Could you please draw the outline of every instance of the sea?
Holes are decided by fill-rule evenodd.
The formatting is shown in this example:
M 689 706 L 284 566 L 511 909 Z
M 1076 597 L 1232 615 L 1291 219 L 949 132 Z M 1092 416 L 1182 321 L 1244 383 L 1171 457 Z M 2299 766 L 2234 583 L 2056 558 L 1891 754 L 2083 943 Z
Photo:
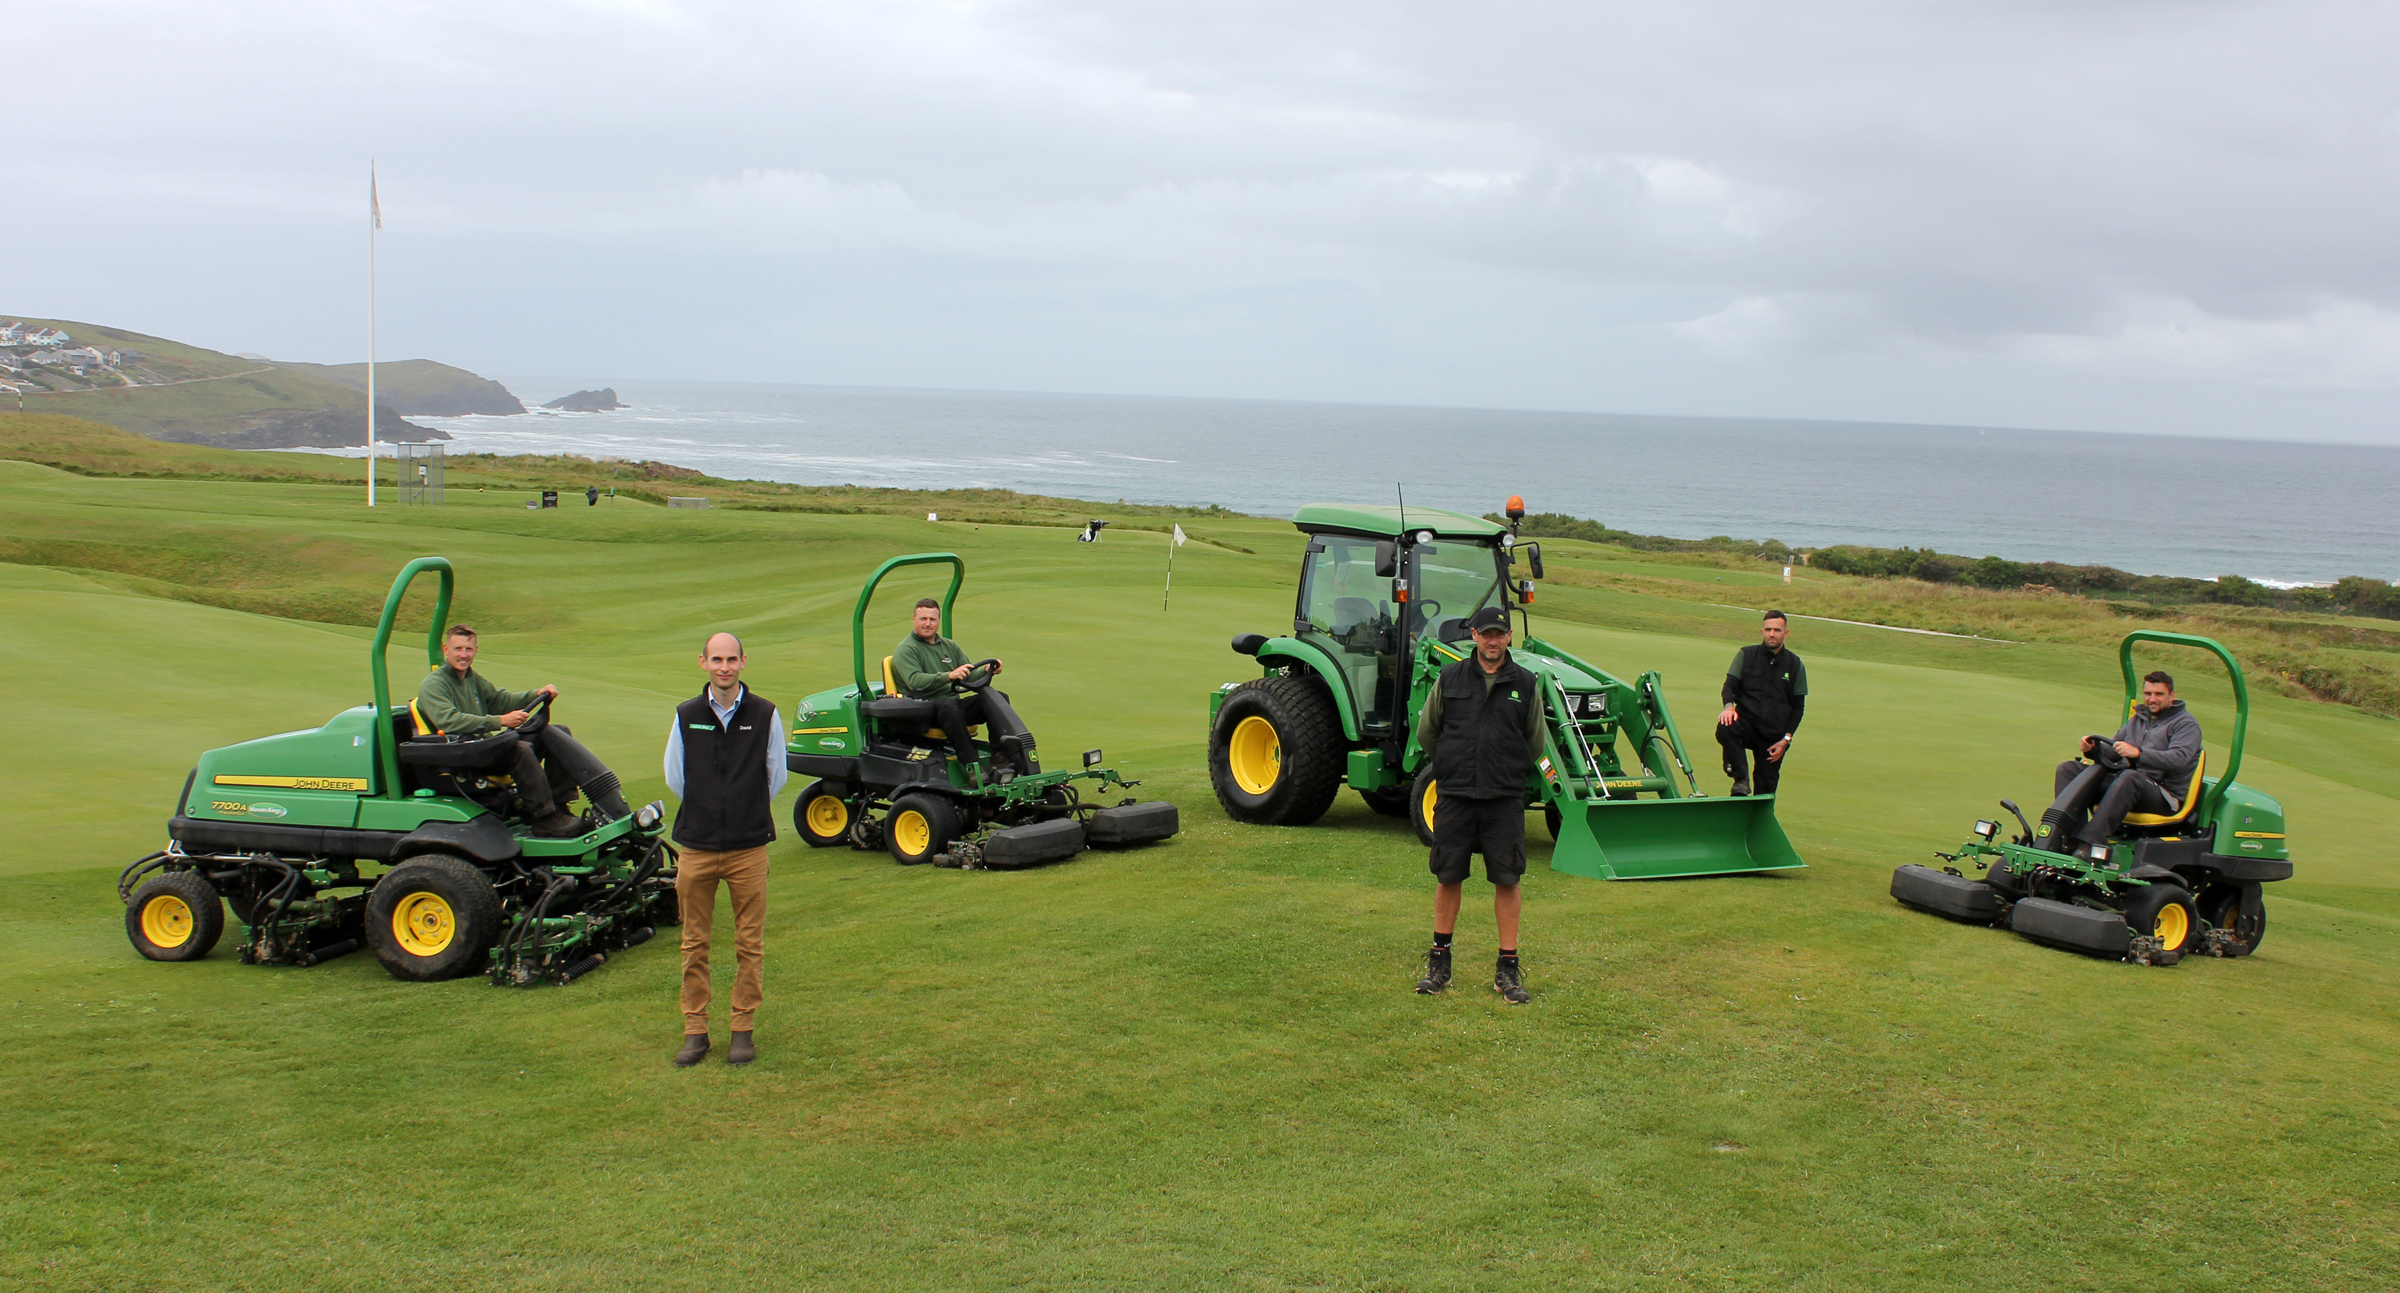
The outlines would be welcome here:
M 453 452 L 556 453 L 669 462 L 728 478 L 919 488 L 996 488 L 1093 500 L 1222 507 L 1282 516 L 1309 502 L 1405 503 L 1488 514 L 1519 494 L 1530 511 L 1564 513 L 1640 534 L 1780 540 L 1797 548 L 1857 544 L 2112 566 L 2139 573 L 2211 578 L 2231 573 L 2285 587 L 2355 575 L 2400 579 L 2400 448 L 2018 429 L 958 390 L 502 377 L 529 407 L 576 389 L 612 386 L 629 408 L 608 412 L 412 418 L 454 436 Z

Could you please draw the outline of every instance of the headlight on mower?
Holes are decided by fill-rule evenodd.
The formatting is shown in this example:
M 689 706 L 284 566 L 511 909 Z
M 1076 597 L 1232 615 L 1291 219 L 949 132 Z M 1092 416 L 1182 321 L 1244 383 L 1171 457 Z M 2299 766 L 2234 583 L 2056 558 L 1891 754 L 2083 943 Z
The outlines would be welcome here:
M 1999 829 L 1999 822 L 1987 820 L 1979 820 L 1974 823 L 1973 833 L 1979 838 L 1987 842 L 1993 841 Z
M 1101 763 L 1103 758 L 1103 753 L 1101 749 L 1095 748 L 1083 752 L 1082 759 L 1083 766 L 1087 768 L 1095 767 Z
M 646 805 L 635 814 L 636 826 L 646 831 L 655 828 L 663 818 L 664 804 L 663 799 Z

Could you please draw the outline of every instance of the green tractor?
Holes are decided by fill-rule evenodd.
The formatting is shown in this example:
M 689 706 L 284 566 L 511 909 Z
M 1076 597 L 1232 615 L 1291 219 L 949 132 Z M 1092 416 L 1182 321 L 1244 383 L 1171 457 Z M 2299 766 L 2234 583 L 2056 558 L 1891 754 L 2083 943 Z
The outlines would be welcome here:
M 1004 704 L 978 741 L 975 768 L 960 766 L 935 720 L 933 703 L 900 695 L 889 656 L 869 675 L 865 617 L 877 587 L 891 571 L 921 565 L 948 565 L 952 570 L 940 611 L 942 636 L 950 636 L 953 605 L 965 579 L 965 561 L 952 553 L 921 553 L 890 558 L 877 567 L 862 587 L 853 611 L 853 685 L 810 695 L 790 723 L 786 759 L 791 772 L 813 778 L 793 801 L 793 828 L 812 847 L 886 848 L 901 865 L 933 864 L 963 869 L 1021 867 L 1071 857 L 1088 846 L 1122 847 L 1166 839 L 1179 831 L 1179 814 L 1172 803 L 1125 798 L 1112 807 L 1082 800 L 1078 782 L 1091 781 L 1099 792 L 1139 785 L 1102 766 L 1102 750 L 1083 751 L 1079 768 L 1043 771 L 1033 735 Z
M 1378 813 L 1409 817 L 1428 843 L 1437 790 L 1414 724 L 1443 667 L 1472 653 L 1465 623 L 1478 609 L 1512 606 L 1526 622 L 1513 650 L 1517 661 L 1538 676 L 1547 726 L 1544 755 L 1526 789 L 1527 807 L 1542 809 L 1554 841 L 1553 870 L 1598 879 L 1658 878 L 1789 869 L 1803 866 L 1775 817 L 1772 796 L 1709 798 L 1699 791 L 1655 671 L 1625 681 L 1531 634 L 1529 609 L 1543 568 L 1539 543 L 1520 543 L 1513 528 L 1459 512 L 1380 506 L 1308 505 L 1293 517 L 1306 542 L 1290 635 L 1239 634 L 1231 649 L 1258 661 L 1263 677 L 1219 687 L 1210 697 L 1209 769 L 1216 794 L 1230 817 L 1250 823 L 1304 825 L 1319 819 L 1346 783 Z M 1511 498 L 1507 515 L 1521 520 L 1522 503 Z M 1531 579 L 1511 577 L 1521 563 Z
M 2281 804 L 2236 780 L 2242 759 L 2250 706 L 2239 661 L 2223 646 L 2206 637 L 2144 630 L 2126 635 L 2119 648 L 2129 716 L 2140 695 L 2132 648 L 2142 641 L 2204 649 L 2223 661 L 2231 680 L 2237 714 L 2224 767 L 2212 776 L 2204 752 L 2180 811 L 2172 814 L 2129 814 L 2117 834 L 2100 844 L 2065 852 L 2048 846 L 2059 815 L 2056 805 L 2035 828 L 2011 800 L 1999 801 L 2021 828 L 2014 840 L 1999 842 L 2000 821 L 1979 821 L 1957 853 L 1935 853 L 1944 866 L 1904 865 L 1894 872 L 1891 895 L 1905 906 L 1962 922 L 2007 929 L 2046 945 L 2146 965 L 2172 965 L 2189 953 L 2240 957 L 2257 949 L 2267 925 L 2261 885 L 2292 876 Z M 2124 762 L 2102 741 L 2085 778 L 2120 769 Z M 1964 864 L 1984 873 L 1973 879 L 1959 869 Z
M 339 713 L 321 727 L 269 736 L 206 752 L 189 778 L 169 826 L 169 846 L 129 866 L 117 882 L 129 939 L 144 957 L 183 962 L 206 956 L 223 934 L 228 904 L 243 928 L 238 956 L 245 963 L 311 966 L 369 945 L 394 978 L 440 981 L 487 969 L 493 984 L 567 983 L 677 920 L 674 851 L 663 835 L 661 803 L 600 823 L 575 838 L 539 838 L 518 815 L 508 770 L 514 742 L 536 735 L 548 719 L 546 699 L 517 730 L 463 738 L 421 731 L 412 704 L 391 704 L 385 656 L 403 596 L 419 573 L 439 572 L 439 590 L 427 639 L 428 665 L 436 668 L 455 576 L 447 559 L 426 556 L 407 563 L 390 589 L 369 653 L 374 703 Z

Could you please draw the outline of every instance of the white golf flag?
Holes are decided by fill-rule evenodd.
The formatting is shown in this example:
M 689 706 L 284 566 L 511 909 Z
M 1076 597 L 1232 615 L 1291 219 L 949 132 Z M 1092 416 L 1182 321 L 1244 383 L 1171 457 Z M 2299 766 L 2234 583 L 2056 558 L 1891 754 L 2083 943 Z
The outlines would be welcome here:
M 1186 536 L 1178 523 L 1173 528 L 1172 540 L 1175 545 L 1180 546 L 1186 542 Z
M 938 522 L 938 514 L 930 511 L 927 515 L 927 520 L 930 522 Z

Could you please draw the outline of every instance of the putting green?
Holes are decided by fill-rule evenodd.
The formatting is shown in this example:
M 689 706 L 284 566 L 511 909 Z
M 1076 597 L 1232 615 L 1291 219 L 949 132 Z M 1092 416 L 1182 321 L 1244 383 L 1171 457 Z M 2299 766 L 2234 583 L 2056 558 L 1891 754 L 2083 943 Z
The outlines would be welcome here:
M 1348 795 L 1314 828 L 1238 827 L 1216 809 L 1201 767 L 1207 690 L 1252 668 L 1225 640 L 1288 623 L 1298 538 L 1279 520 L 1209 523 L 1256 554 L 1186 545 L 1163 612 L 1158 536 L 840 516 L 614 506 L 541 512 L 455 490 L 446 509 L 365 508 L 340 488 L 84 478 L 0 462 L 0 664 L 10 682 L 0 708 L 0 1000 L 7 1000 L 12 1112 L 0 1128 L 0 1285 L 12 1288 L 1340 1287 L 2366 1289 L 2400 1264 L 2391 1054 L 2400 1036 L 2400 880 L 2386 847 L 2397 724 L 2336 708 L 2262 698 L 2243 777 L 2286 801 L 2299 877 L 2269 890 L 2270 934 L 2257 957 L 2151 971 L 2083 959 L 1901 910 L 1884 893 L 1891 867 L 1951 846 L 2005 794 L 2034 809 L 2075 735 L 2112 725 L 2115 661 L 2077 647 L 2005 646 L 1804 622 L 1795 633 L 1815 691 L 1778 807 L 1808 870 L 1764 877 L 1611 885 L 1532 871 L 1523 944 L 1533 1004 L 1509 1010 L 1482 986 L 1492 940 L 1478 881 L 1460 932 L 1461 987 L 1441 999 L 1408 992 L 1426 935 L 1430 889 L 1413 836 Z M 744 636 L 755 689 L 784 704 L 848 677 L 850 600 L 882 556 L 932 548 L 968 557 L 958 639 L 1010 662 L 1006 683 L 1054 761 L 1091 746 L 1184 810 L 1178 840 L 1019 874 L 899 869 L 884 855 L 776 844 L 758 1064 L 674 1072 L 676 951 L 661 939 L 563 990 L 396 984 L 363 954 L 308 970 L 144 963 L 125 942 L 113 873 L 150 848 L 198 750 L 322 720 L 366 696 L 365 628 L 246 612 L 372 603 L 408 556 L 450 556 L 490 674 L 507 686 L 562 685 L 559 716 L 615 765 L 636 802 L 661 796 L 662 729 L 712 628 Z M 1541 632 L 1620 673 L 1658 668 L 1700 757 L 1723 666 L 1755 616 L 1661 597 L 1557 586 L 1541 595 Z M 875 612 L 895 642 L 917 590 L 895 580 Z M 2222 694 L 2188 685 L 2203 722 L 2223 734 Z M 396 687 L 421 665 L 405 646 L 392 655 Z

